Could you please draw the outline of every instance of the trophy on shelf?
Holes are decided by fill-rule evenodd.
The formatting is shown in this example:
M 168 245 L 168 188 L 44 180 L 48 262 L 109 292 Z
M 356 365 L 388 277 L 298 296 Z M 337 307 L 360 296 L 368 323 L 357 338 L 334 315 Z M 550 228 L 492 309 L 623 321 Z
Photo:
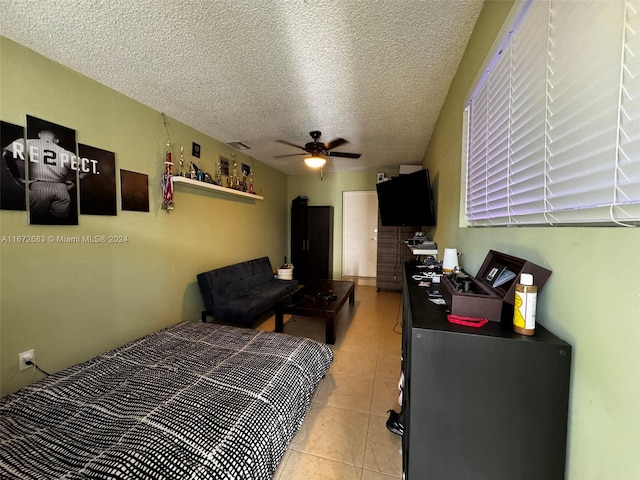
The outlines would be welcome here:
M 222 186 L 221 171 L 221 162 L 219 157 L 218 160 L 216 164 L 216 172 L 215 181 L 214 183 L 219 186 Z
M 197 168 L 195 164 L 196 163 L 191 162 L 190 165 L 190 169 L 189 178 L 195 180 L 197 179 Z
M 247 183 L 248 177 L 247 172 L 243 170 L 242 172 L 242 176 L 241 189 L 243 192 L 247 192 L 248 188 L 248 181 Z
M 237 171 L 237 163 L 235 160 L 235 154 L 232 154 L 233 161 L 232 165 L 231 184 L 231 188 L 236 189 L 238 189 L 239 185 L 239 179 Z
M 180 148 L 179 170 L 178 175 L 181 177 L 186 177 L 185 164 L 184 152 L 184 148 L 182 145 Z
M 248 192 L 252 194 L 255 193 L 254 190 L 254 173 L 252 168 L 251 167 L 248 177 Z

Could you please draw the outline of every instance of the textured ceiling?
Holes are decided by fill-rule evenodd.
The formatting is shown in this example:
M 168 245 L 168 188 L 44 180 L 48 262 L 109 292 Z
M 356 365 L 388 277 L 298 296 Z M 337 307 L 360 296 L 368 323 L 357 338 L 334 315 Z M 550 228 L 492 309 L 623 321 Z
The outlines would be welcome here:
M 325 172 L 341 172 L 421 162 L 438 115 L 482 5 L 479 0 L 113 0 L 0 0 L 0 34 L 223 142 L 241 141 L 252 148 L 245 153 L 288 174 L 308 173 L 301 156 L 277 158 L 273 156 L 304 152 L 275 141 L 281 139 L 301 146 L 310 141 L 309 130 L 322 130 L 321 142 L 343 136 L 349 143 L 335 150 L 362 153 L 359 159 L 329 157 Z

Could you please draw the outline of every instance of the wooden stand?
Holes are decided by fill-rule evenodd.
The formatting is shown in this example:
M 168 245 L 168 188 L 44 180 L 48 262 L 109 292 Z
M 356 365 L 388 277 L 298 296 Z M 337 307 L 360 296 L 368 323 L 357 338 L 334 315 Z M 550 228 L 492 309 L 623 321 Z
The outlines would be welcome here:
M 411 260 L 411 252 L 404 243 L 406 239 L 412 236 L 417 227 L 406 227 L 382 226 L 378 217 L 377 271 L 376 282 L 377 290 L 393 290 L 400 291 L 402 288 L 402 276 L 404 262 Z

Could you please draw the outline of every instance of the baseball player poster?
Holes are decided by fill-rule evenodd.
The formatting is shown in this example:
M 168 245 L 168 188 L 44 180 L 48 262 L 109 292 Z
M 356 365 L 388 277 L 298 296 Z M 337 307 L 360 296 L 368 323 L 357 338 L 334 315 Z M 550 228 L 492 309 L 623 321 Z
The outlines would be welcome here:
M 78 225 L 77 188 L 77 174 L 79 165 L 76 153 L 76 134 L 75 130 L 60 125 L 27 115 L 27 129 L 26 148 L 21 152 L 14 149 L 14 156 L 28 162 L 28 169 L 27 176 L 29 187 L 29 218 L 31 224 L 52 225 Z
M 0 120 L 0 147 L 2 150 L 2 159 L 0 163 L 0 209 L 26 211 L 25 173 L 24 168 L 24 161 L 15 162 L 12 147 L 14 141 L 24 138 L 24 127 L 6 122 Z
M 114 153 L 95 147 L 82 144 L 78 144 L 80 179 L 80 213 L 96 215 L 117 215 L 115 157 Z
M 81 214 L 116 215 L 116 188 L 115 153 L 82 144 L 76 145 L 76 130 L 28 115 L 26 119 L 26 139 L 23 127 L 0 121 L 0 135 L 2 151 L 2 161 L 0 165 L 0 209 L 25 210 L 28 203 L 29 223 L 44 225 L 78 225 L 78 195 L 80 199 Z M 78 190 L 78 178 L 81 184 Z

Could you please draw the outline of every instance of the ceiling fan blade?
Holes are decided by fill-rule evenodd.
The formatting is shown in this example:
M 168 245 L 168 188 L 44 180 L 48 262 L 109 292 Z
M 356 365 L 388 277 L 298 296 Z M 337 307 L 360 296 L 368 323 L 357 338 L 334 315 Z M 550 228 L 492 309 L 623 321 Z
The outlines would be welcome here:
M 330 150 L 346 143 L 348 143 L 348 141 L 342 138 L 337 138 L 324 145 L 326 150 Z
M 308 155 L 308 153 L 297 153 L 295 154 L 290 154 L 274 156 L 273 158 L 282 158 L 294 156 L 299 156 Z
M 295 147 L 302 150 L 306 150 L 305 148 L 295 144 L 291 143 L 287 141 L 281 140 L 275 140 L 279 143 L 282 143 L 290 146 Z
M 361 154 L 342 152 L 337 152 L 330 151 L 326 152 L 327 157 L 328 156 L 342 157 L 349 158 L 353 158 L 355 159 L 360 158 Z

